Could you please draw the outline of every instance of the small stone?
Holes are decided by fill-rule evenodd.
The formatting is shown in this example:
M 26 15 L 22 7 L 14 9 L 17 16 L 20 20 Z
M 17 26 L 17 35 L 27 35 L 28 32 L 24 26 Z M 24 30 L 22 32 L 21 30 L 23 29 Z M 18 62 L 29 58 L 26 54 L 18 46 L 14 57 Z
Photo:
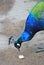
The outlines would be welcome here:
M 19 59 L 24 59 L 24 55 L 19 55 Z

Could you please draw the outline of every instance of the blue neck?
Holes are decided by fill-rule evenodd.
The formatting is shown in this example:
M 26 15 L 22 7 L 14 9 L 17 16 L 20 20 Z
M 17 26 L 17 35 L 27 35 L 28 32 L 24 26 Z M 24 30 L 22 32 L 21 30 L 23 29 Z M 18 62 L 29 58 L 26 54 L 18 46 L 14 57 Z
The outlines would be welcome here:
M 31 38 L 31 32 L 29 33 L 28 34 L 25 30 L 18 39 L 17 41 L 20 40 L 22 42 L 29 41 Z

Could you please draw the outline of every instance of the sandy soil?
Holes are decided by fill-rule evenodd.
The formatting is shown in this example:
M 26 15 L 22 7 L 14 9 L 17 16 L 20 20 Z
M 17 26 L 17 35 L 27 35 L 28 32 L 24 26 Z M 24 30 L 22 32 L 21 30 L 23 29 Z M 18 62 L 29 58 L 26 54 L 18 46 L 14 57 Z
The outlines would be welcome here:
M 0 51 L 0 65 L 44 65 L 44 52 L 36 53 L 29 53 L 30 50 L 26 48 L 25 49 L 22 53 L 25 57 L 24 59 L 20 59 L 18 58 L 19 52 L 12 48 L 8 48 L 8 50 L 2 51 Z M 28 54 L 27 52 L 28 50 Z
M 13 7 L 15 0 L 0 0 L 0 14 L 7 14 L 8 11 Z

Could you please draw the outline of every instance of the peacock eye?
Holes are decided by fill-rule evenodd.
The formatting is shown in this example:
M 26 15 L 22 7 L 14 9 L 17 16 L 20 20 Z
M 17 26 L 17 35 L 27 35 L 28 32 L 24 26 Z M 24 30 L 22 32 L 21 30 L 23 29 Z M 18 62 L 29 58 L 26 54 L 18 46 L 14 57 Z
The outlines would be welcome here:
M 18 42 L 17 45 L 18 46 L 20 47 L 20 44 Z

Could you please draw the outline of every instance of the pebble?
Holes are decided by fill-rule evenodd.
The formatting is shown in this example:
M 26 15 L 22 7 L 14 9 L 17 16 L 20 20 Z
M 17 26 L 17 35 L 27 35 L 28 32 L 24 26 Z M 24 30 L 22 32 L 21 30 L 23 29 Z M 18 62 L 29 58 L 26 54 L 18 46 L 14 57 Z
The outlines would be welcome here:
M 24 55 L 19 55 L 19 59 L 24 59 Z

